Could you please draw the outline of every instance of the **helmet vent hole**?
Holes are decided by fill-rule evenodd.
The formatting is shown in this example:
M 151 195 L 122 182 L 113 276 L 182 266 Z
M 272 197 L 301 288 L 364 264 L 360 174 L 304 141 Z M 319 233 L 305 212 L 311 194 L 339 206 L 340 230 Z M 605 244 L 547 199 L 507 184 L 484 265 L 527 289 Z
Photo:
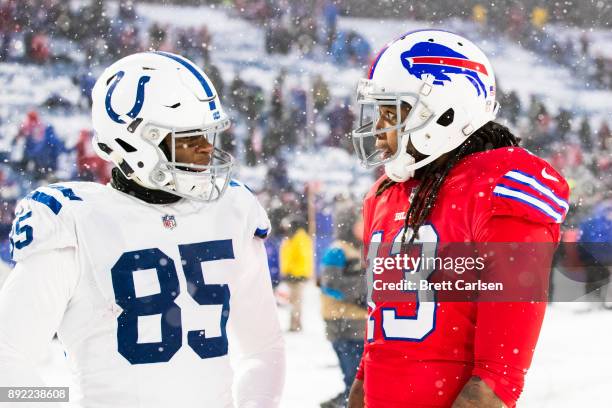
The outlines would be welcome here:
M 460 46 L 462 46 L 464 45 L 460 42 L 456 43 Z
M 148 67 L 143 66 L 142 69 L 145 70 L 156 70 L 156 68 Z
M 427 40 L 430 42 L 434 42 L 434 39 L 431 38 Z
M 131 153 L 136 151 L 137 149 L 133 147 L 133 146 L 121 139 L 117 138 L 115 140 L 122 148 L 122 149 L 128 153 Z
M 454 109 L 450 108 L 446 111 L 438 118 L 437 123 L 440 125 L 445 127 L 450 125 L 453 122 L 454 118 Z
M 107 144 L 103 143 L 98 143 L 98 148 L 102 151 L 107 154 L 111 154 L 112 152 L 112 150 Z
M 178 102 L 173 105 L 169 106 L 169 108 L 174 108 L 172 109 L 178 108 L 181 104 L 182 103 Z

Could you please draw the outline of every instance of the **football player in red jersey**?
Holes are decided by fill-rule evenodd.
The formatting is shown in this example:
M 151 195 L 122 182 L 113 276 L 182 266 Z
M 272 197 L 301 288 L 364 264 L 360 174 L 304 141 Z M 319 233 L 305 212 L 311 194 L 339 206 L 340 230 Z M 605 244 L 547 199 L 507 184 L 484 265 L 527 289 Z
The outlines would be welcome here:
M 518 139 L 505 127 L 494 122 L 498 107 L 495 97 L 495 81 L 492 67 L 484 53 L 470 41 L 456 34 L 438 30 L 423 30 L 409 33 L 390 43 L 379 54 L 372 65 L 368 79 L 360 80 L 357 101 L 360 111 L 360 125 L 353 133 L 355 149 L 363 164 L 369 167 L 384 165 L 385 173 L 366 196 L 364 204 L 364 242 L 366 250 L 375 242 L 417 245 L 461 242 L 484 243 L 547 243 L 553 249 L 559 241 L 559 229 L 568 209 L 568 186 L 563 177 L 546 162 L 518 146 Z M 398 407 L 514 407 L 523 389 L 525 375 L 531 363 L 546 306 L 544 298 L 533 301 L 474 302 L 424 301 L 419 291 L 414 302 L 370 300 L 366 342 L 361 364 L 351 391 L 349 407 L 393 408 Z M 520 259 L 510 269 L 529 277 L 547 282 L 552 256 L 552 251 L 543 256 Z M 482 273 L 492 281 L 514 279 L 507 266 L 492 262 Z

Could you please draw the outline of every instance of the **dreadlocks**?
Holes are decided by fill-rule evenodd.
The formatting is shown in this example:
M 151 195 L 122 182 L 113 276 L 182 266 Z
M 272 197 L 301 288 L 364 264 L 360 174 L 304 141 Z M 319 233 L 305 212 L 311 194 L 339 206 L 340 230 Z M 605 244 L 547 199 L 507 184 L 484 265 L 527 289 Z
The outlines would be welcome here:
M 433 207 L 441 186 L 450 171 L 462 158 L 473 153 L 504 147 L 518 146 L 520 139 L 512 134 L 508 128 L 495 122 L 491 121 L 480 128 L 461 145 L 448 155 L 448 159 L 440 163 L 434 162 L 424 168 L 420 176 L 421 181 L 414 192 L 412 200 L 404 222 L 404 231 L 409 227 L 413 232 L 408 244 L 412 244 L 418 236 L 418 231 L 429 215 Z M 388 179 L 381 183 L 375 195 L 380 194 L 395 183 Z M 403 234 L 401 245 L 404 245 L 406 234 Z

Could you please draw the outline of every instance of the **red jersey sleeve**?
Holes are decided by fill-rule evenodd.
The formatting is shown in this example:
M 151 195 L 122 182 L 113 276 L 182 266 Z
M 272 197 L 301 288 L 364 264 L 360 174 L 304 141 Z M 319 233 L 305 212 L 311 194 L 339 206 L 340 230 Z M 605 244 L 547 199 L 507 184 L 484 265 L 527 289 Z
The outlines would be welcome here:
M 364 367 L 363 356 L 362 356 L 357 372 L 355 378 L 361 381 L 365 380 L 364 379 Z
M 525 375 L 530 366 L 545 312 L 546 301 L 513 301 L 493 302 L 482 301 L 477 303 L 477 313 L 474 346 L 474 364 L 473 375 L 481 378 L 508 407 L 514 407 L 523 389 Z M 481 227 L 478 242 L 522 242 L 547 243 L 544 251 L 539 251 L 545 255 L 517 257 L 511 245 L 504 244 L 496 247 L 497 257 L 486 267 L 487 280 L 501 282 L 517 279 L 515 274 L 528 271 L 534 279 L 539 279 L 547 287 L 552 257 L 559 233 L 559 224 L 533 222 L 521 217 L 493 216 Z M 510 271 L 506 260 L 511 256 L 517 258 L 513 263 Z

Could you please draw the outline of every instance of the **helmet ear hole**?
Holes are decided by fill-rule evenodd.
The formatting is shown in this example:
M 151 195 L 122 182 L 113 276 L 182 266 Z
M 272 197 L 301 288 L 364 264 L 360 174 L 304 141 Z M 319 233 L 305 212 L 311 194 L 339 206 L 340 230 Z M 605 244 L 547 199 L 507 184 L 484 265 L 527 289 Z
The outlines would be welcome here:
M 453 123 L 454 117 L 454 109 L 450 108 L 442 114 L 438 119 L 436 123 L 440 125 L 446 127 Z

